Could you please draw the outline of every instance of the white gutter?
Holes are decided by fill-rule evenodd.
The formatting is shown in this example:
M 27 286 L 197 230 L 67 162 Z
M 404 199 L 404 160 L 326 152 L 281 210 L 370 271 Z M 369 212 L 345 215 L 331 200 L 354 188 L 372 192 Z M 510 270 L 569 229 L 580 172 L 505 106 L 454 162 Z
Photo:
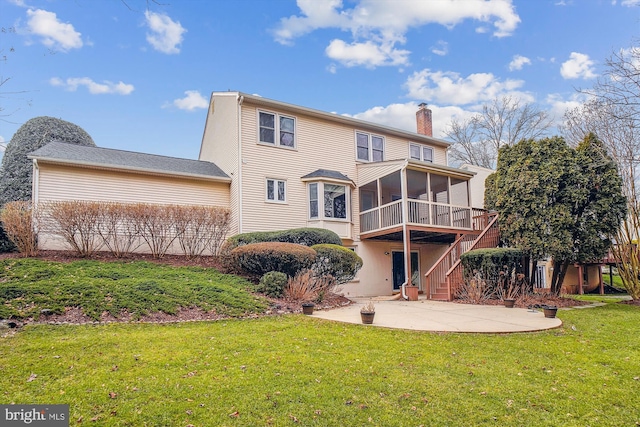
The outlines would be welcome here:
M 409 282 L 410 278 L 410 255 L 410 237 L 407 239 L 407 228 L 408 212 L 407 199 L 408 195 L 406 186 L 407 184 L 406 180 L 407 176 L 406 172 L 408 164 L 408 160 L 405 161 L 401 169 L 401 185 L 402 207 L 403 239 L 403 246 L 405 273 L 405 280 L 401 287 L 402 295 L 403 299 L 408 300 L 408 297 L 405 289 Z
M 238 131 L 238 170 L 237 175 L 238 183 L 238 234 L 241 234 L 243 231 L 243 210 L 242 187 L 242 172 L 243 168 L 242 147 L 242 113 L 241 115 L 243 100 L 244 102 L 244 96 L 238 94 L 237 98 L 238 106 L 237 123 Z

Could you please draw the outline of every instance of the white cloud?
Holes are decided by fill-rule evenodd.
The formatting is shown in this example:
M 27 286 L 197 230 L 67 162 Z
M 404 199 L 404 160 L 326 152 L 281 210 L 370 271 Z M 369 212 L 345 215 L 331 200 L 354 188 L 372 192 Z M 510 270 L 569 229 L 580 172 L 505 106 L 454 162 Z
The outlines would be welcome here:
M 155 50 L 168 54 L 176 54 L 180 52 L 179 46 L 183 40 L 183 35 L 187 30 L 181 26 L 180 22 L 174 21 L 166 15 L 147 11 L 145 13 L 146 22 L 151 32 L 147 34 L 146 40 L 152 45 Z
M 371 67 L 378 63 L 385 65 L 405 65 L 408 61 L 409 51 L 396 49 L 396 44 L 404 44 L 407 31 L 411 28 L 432 24 L 442 25 L 451 28 L 466 20 L 474 20 L 486 25 L 493 25 L 493 36 L 502 37 L 512 35 L 520 21 L 511 0 L 458 0 L 429 2 L 407 1 L 400 8 L 397 2 L 376 0 L 356 0 L 354 8 L 345 8 L 342 0 L 296 0 L 301 14 L 281 19 L 279 25 L 273 31 L 275 40 L 286 45 L 292 44 L 294 39 L 319 29 L 334 28 L 351 32 L 353 40 L 350 44 L 341 40 L 333 40 L 327 48 L 328 54 L 340 55 L 340 61 L 345 64 L 362 65 Z M 367 60 L 362 59 L 364 49 L 368 52 Z
M 640 4 L 640 0 L 623 0 L 621 3 L 622 6 L 632 7 L 635 6 L 639 6 Z
M 83 47 L 83 42 L 81 38 L 81 33 L 77 32 L 71 24 L 60 22 L 55 13 L 40 9 L 30 9 L 26 11 L 28 16 L 27 27 L 31 33 L 41 37 L 44 45 L 50 48 L 55 48 L 65 52 L 71 49 Z
M 169 105 L 173 105 L 179 109 L 189 111 L 193 111 L 197 109 L 204 109 L 208 108 L 209 103 L 198 91 L 190 90 L 185 92 L 185 97 L 176 99 L 170 104 L 165 104 L 164 108 L 168 107 Z
M 444 41 L 441 40 L 436 43 L 436 45 L 431 47 L 431 52 L 435 54 L 440 56 L 444 56 L 448 54 L 449 48 L 448 43 Z
M 417 128 L 416 121 L 416 113 L 418 109 L 418 104 L 414 102 L 400 104 L 391 104 L 387 106 L 377 106 L 365 111 L 351 116 L 360 119 L 412 132 L 416 132 Z M 475 113 L 455 106 L 446 106 L 442 107 L 435 105 L 428 105 L 432 111 L 433 125 L 433 136 L 437 138 L 445 138 L 444 131 L 454 117 L 461 119 L 469 118 Z
M 560 72 L 563 78 L 568 79 L 579 79 L 577 78 L 588 79 L 594 78 L 597 76 L 594 71 L 595 62 L 590 59 L 588 55 L 575 52 L 571 52 L 570 59 L 562 63 Z
M 369 68 L 373 68 L 377 66 L 394 65 L 404 65 L 408 64 L 408 59 L 409 51 L 394 49 L 391 44 L 378 45 L 371 41 L 363 43 L 356 43 L 348 44 L 343 41 L 338 39 L 333 39 L 325 51 L 328 57 L 339 62 L 348 67 L 359 66 L 364 66 Z
M 573 94 L 567 99 L 563 98 L 563 96 L 559 94 L 548 94 L 545 101 L 549 106 L 548 111 L 551 116 L 555 118 L 555 125 L 557 126 L 561 124 L 563 120 L 563 117 L 567 110 L 572 110 L 582 105 L 586 101 L 588 97 L 583 94 Z
M 519 55 L 514 55 L 513 59 L 512 60 L 509 64 L 509 70 L 512 71 L 516 70 L 520 70 L 522 69 L 524 65 L 531 65 L 531 61 L 529 58 Z
M 128 95 L 134 91 L 134 86 L 130 84 L 126 84 L 121 81 L 117 83 L 115 83 L 108 81 L 104 81 L 101 83 L 94 82 L 91 78 L 86 77 L 62 79 L 55 77 L 50 79 L 50 84 L 53 86 L 60 86 L 69 91 L 76 91 L 81 86 L 85 86 L 91 94 L 109 94 Z
M 530 103 L 534 99 L 530 94 L 517 90 L 524 85 L 524 81 L 509 79 L 501 81 L 491 73 L 475 73 L 463 78 L 459 73 L 453 72 L 432 71 L 428 68 L 410 75 L 405 84 L 408 91 L 408 96 L 414 99 L 440 104 L 459 105 L 469 105 L 487 102 L 504 95 L 509 95 Z

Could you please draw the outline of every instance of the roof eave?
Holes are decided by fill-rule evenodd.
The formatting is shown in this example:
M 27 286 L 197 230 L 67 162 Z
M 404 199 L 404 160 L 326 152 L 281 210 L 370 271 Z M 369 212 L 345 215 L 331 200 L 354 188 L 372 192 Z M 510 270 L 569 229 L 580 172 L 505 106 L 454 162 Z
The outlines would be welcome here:
M 366 121 L 350 117 L 287 103 L 240 92 L 236 92 L 239 96 L 244 98 L 244 102 L 248 101 L 259 106 L 265 106 L 295 113 L 297 112 L 314 117 L 335 121 L 355 127 L 363 129 L 368 129 L 412 140 L 416 142 L 428 143 L 446 148 L 450 147 L 451 143 L 440 139 L 424 135 Z M 213 92 L 216 94 L 229 96 L 233 93 Z
M 91 162 L 50 158 L 31 155 L 27 157 L 30 159 L 36 160 L 41 163 L 43 162 L 48 163 L 89 168 L 94 168 L 121 171 L 148 174 L 179 177 L 221 182 L 229 183 L 233 180 L 229 177 L 222 177 L 207 175 L 162 170 L 147 168 L 142 168 L 122 166 Z

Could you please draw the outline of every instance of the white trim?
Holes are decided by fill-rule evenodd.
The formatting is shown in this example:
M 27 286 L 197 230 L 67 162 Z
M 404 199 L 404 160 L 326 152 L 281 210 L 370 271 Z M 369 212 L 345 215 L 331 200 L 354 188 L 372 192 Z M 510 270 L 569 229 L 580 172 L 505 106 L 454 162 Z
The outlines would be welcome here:
M 265 202 L 270 203 L 283 204 L 287 204 L 287 179 L 272 178 L 268 177 L 265 180 Z M 268 190 L 268 185 L 269 181 L 273 181 L 274 185 L 273 192 L 274 190 L 274 199 L 269 199 Z M 278 200 L 279 193 L 278 188 L 280 183 L 283 183 L 284 187 L 284 200 Z
M 266 110 L 256 109 L 257 115 L 257 143 L 261 145 L 286 149 L 293 150 L 297 150 L 297 117 Z M 274 142 L 272 143 L 261 140 L 261 131 L 260 114 L 266 114 L 274 116 L 274 126 L 273 130 L 274 134 Z M 293 146 L 283 145 L 280 140 L 280 120 L 283 118 L 293 120 Z
M 434 163 L 434 148 L 427 145 L 418 143 L 410 142 L 409 147 L 409 157 L 412 161 L 413 160 L 421 161 L 429 163 Z M 417 159 L 413 157 L 412 158 L 411 150 L 412 147 L 416 147 L 419 148 L 419 153 L 420 151 L 419 157 L 421 157 Z M 431 151 L 431 159 L 429 160 L 425 160 L 424 155 L 424 149 L 427 149 Z
M 308 220 L 319 221 L 346 222 L 351 223 L 351 198 L 352 197 L 351 190 L 351 186 L 343 182 L 337 182 L 320 178 L 316 179 L 316 180 L 307 182 L 307 204 Z M 345 217 L 343 218 L 325 216 L 324 196 L 325 190 L 325 184 L 344 187 L 345 191 L 344 195 L 345 199 Z M 311 217 L 310 196 L 310 191 L 309 191 L 311 184 L 317 184 L 317 189 L 318 217 Z
M 355 142 L 355 158 L 357 162 L 379 162 L 385 160 L 386 142 L 385 136 L 374 133 L 358 130 L 356 129 L 354 134 Z M 363 159 L 358 156 L 358 136 L 359 134 L 367 136 L 367 151 L 368 159 Z M 376 138 L 380 138 L 382 142 L 382 160 L 373 160 L 373 140 L 374 136 Z

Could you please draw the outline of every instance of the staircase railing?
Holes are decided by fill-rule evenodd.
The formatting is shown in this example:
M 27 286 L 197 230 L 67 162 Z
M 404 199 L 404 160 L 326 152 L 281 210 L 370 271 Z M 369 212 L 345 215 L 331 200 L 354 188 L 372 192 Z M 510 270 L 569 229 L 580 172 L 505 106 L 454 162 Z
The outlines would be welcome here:
M 465 248 L 471 245 L 476 236 L 469 234 L 464 234 L 457 238 L 427 272 L 425 275 L 425 286 L 429 289 L 430 295 L 437 293 L 438 287 L 446 282 L 447 273 L 459 258 L 462 253 L 466 252 Z
M 469 247 L 465 252 L 475 249 L 494 248 L 498 245 L 500 237 L 499 225 L 497 221 L 498 217 L 497 213 L 492 213 L 493 218 L 489 222 L 487 226 Z M 458 259 L 452 264 L 450 268 L 445 274 L 447 286 L 448 298 L 451 301 L 464 280 L 463 274 L 463 270 L 460 258 L 459 256 Z
M 449 277 L 452 272 L 456 273 L 455 266 L 460 264 L 460 255 L 474 248 L 487 247 L 491 246 L 476 246 L 479 244 L 490 244 L 494 239 L 496 247 L 499 239 L 499 229 L 497 229 L 497 214 L 485 214 L 487 218 L 483 223 L 487 225 L 479 235 L 469 234 L 464 234 L 457 238 L 445 252 L 425 274 L 425 284 L 431 295 L 437 294 L 439 287 L 446 284 L 448 299 L 452 299 L 452 292 Z M 496 232 L 491 231 L 495 226 Z M 479 243 L 481 239 L 483 243 Z

